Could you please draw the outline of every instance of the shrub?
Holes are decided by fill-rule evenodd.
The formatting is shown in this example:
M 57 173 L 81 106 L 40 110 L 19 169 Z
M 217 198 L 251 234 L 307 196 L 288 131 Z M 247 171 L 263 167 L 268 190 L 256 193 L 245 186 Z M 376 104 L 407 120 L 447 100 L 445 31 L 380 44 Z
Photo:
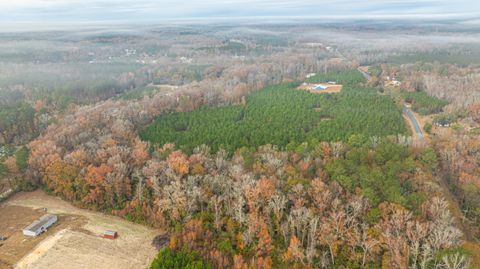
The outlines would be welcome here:
M 432 128 L 432 124 L 430 123 L 426 123 L 424 126 L 424 131 L 429 134 L 431 134 Z
M 176 251 L 166 248 L 162 248 L 159 253 L 152 263 L 149 269 L 213 269 L 212 265 L 202 259 L 196 252 L 192 252 L 185 250 Z
M 29 151 L 27 147 L 24 146 L 21 148 L 15 153 L 16 163 L 17 166 L 20 171 L 25 171 L 28 166 Z

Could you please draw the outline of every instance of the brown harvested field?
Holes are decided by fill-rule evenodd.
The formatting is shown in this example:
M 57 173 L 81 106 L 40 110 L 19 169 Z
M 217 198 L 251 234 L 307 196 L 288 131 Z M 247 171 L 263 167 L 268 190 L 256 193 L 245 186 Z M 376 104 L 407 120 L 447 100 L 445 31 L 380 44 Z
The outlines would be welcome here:
M 47 195 L 40 191 L 26 193 L 18 193 L 0 205 L 0 233 L 9 237 L 0 248 L 0 268 L 33 268 L 37 269 L 84 268 L 147 268 L 157 253 L 156 249 L 151 244 L 153 238 L 163 232 L 158 230 L 129 222 L 120 218 L 77 208 L 58 198 Z M 21 230 L 32 221 L 45 213 L 41 208 L 48 208 L 48 213 L 59 214 L 59 221 L 47 232 L 36 238 L 24 237 Z M 106 230 L 117 230 L 120 236 L 115 240 L 105 239 L 100 236 Z
M 59 222 L 45 233 L 37 237 L 27 237 L 22 234 L 22 229 L 31 223 L 31 222 L 45 214 L 44 210 L 38 209 L 35 210 L 29 207 L 18 206 L 14 206 L 6 204 L 0 204 L 0 235 L 5 236 L 8 238 L 5 242 L 0 242 L 0 268 L 10 268 L 30 251 L 39 243 L 50 235 L 54 234 L 63 229 L 79 229 L 82 225 L 86 224 L 86 220 L 82 217 L 69 215 L 59 215 Z
M 307 90 L 311 92 L 312 93 L 318 94 L 325 93 L 336 93 L 341 92 L 343 86 L 338 84 L 333 85 L 331 84 L 318 83 L 316 84 L 303 84 L 298 87 L 297 88 L 297 89 L 302 90 Z M 316 90 L 312 89 L 317 85 L 327 86 L 326 87 L 328 88 L 324 90 Z

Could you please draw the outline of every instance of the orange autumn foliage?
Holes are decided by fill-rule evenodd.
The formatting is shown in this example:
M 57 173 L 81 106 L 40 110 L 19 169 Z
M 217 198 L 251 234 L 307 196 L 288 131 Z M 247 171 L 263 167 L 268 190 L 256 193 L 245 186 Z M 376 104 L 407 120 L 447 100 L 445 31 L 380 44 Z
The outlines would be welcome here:
M 469 108 L 469 113 L 473 120 L 477 122 L 478 123 L 480 123 L 480 102 L 476 103 L 473 103 Z
M 112 168 L 104 163 L 99 166 L 95 166 L 91 165 L 87 168 L 87 172 L 85 176 L 85 180 L 90 188 L 89 193 L 83 200 L 87 203 L 96 203 L 103 204 L 104 202 L 105 190 L 105 186 L 104 182 L 106 177 L 108 173 L 112 172 Z
M 260 229 L 260 230 L 257 235 L 258 239 L 256 254 L 257 257 L 263 256 L 268 257 L 271 253 L 273 249 L 272 243 L 272 239 L 269 233 L 267 225 L 264 223 L 262 223 Z
M 289 246 L 286 252 L 284 253 L 283 258 L 286 262 L 295 261 L 299 261 L 303 263 L 304 255 L 302 251 L 301 250 L 301 243 L 295 235 L 291 237 L 290 241 Z
M 147 144 L 146 142 L 142 142 L 141 140 L 137 138 L 133 147 L 132 156 L 135 164 L 139 166 L 143 165 L 148 159 L 149 158 L 149 154 L 147 148 Z
M 168 156 L 167 160 L 168 166 L 173 170 L 179 175 L 181 176 L 186 175 L 189 171 L 189 163 L 188 159 L 185 154 L 184 154 L 180 151 L 174 151 Z
M 36 100 L 33 106 L 33 108 L 34 108 L 36 112 L 39 112 L 43 107 L 44 109 L 44 104 L 43 100 Z
M 44 183 L 56 194 L 62 195 L 64 197 L 69 200 L 73 200 L 78 193 L 76 193 L 75 182 L 78 176 L 79 171 L 76 166 L 71 165 L 59 160 L 60 161 L 56 161 L 46 168 L 46 173 L 44 179 Z

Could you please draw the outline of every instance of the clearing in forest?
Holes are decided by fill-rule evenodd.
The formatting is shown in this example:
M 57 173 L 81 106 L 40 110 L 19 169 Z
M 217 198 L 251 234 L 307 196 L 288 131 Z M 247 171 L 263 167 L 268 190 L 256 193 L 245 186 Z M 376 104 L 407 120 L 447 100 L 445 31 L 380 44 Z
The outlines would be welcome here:
M 77 208 L 58 198 L 49 196 L 41 191 L 26 193 L 18 193 L 0 205 L 0 234 L 8 236 L 8 240 L 1 242 L 0 251 L 0 268 L 28 268 L 43 269 L 68 268 L 72 269 L 79 268 L 147 268 L 158 252 L 151 244 L 154 237 L 163 232 L 150 228 L 129 222 L 120 218 Z M 42 208 L 47 208 L 49 213 L 57 214 L 60 220 L 46 232 L 38 237 L 24 237 L 21 230 L 32 221 L 45 213 Z M 119 236 L 116 240 L 105 239 L 100 236 L 106 230 L 118 230 Z
M 297 87 L 297 89 L 302 90 L 307 90 L 312 93 L 316 94 L 329 93 L 337 93 L 341 92 L 343 86 L 338 84 L 328 84 L 322 83 L 316 84 L 308 83 L 304 83 Z

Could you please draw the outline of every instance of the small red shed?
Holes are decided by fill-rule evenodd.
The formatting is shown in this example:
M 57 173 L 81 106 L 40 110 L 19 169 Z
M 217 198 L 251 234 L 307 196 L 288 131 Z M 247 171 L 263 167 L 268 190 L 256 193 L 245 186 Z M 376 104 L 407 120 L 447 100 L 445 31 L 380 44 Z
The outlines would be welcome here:
M 106 230 L 103 235 L 103 238 L 112 239 L 116 239 L 118 237 L 118 233 L 115 231 L 110 230 Z

